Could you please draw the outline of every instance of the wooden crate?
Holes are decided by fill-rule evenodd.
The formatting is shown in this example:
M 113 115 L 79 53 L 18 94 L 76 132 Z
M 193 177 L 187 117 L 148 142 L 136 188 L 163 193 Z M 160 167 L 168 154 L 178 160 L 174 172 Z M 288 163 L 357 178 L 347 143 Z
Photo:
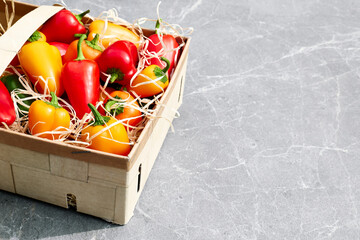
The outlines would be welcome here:
M 148 122 L 134 146 L 128 157 L 121 156 L 55 142 L 0 128 L 0 189 L 46 202 L 66 208 L 76 209 L 77 211 L 99 217 L 118 224 L 126 224 L 132 216 L 135 207 L 176 112 L 182 101 L 183 90 L 185 78 L 187 58 L 190 39 L 187 37 L 179 62 L 168 87 L 156 108 L 156 117 Z M 45 6 L 38 7 L 33 5 L 16 2 L 16 20 L 26 14 L 26 16 L 22 18 L 0 38 L 0 46 L 4 46 L 0 51 L 1 58 L 0 63 L 0 73 L 2 73 L 7 65 L 29 36 L 47 19 L 61 9 L 61 7 Z M 4 23 L 4 4 L 0 2 L 0 21 Z M 13 39 L 15 35 L 22 40 L 14 43 Z M 145 30 L 146 34 L 151 34 L 153 31 Z M 24 29 L 24 25 L 26 30 L 19 32 L 18 29 Z

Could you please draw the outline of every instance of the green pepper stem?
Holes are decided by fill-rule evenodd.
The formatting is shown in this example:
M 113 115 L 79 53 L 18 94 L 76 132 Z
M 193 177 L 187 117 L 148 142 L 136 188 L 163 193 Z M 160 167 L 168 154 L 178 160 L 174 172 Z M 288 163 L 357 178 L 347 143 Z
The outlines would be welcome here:
M 113 97 L 117 100 L 113 100 L 109 99 L 107 102 L 106 101 L 105 108 L 109 113 L 117 115 L 124 112 L 124 101 L 119 97 L 117 96 Z M 119 104 L 116 109 L 111 109 L 112 106 L 117 103 L 119 103 Z
M 161 18 L 156 21 L 155 30 L 155 34 L 156 34 L 160 33 L 158 31 L 160 27 L 160 22 L 163 20 Z
M 111 110 L 111 106 L 117 102 L 114 100 L 110 100 L 106 102 L 108 103 L 105 104 L 105 108 L 109 113 Z
M 101 47 L 98 44 L 99 39 L 99 35 L 97 32 L 95 36 L 91 41 L 86 40 L 85 43 L 90 47 L 101 52 L 103 51 Z
M 55 93 L 54 92 L 50 92 L 50 94 L 52 97 L 51 101 L 46 103 L 56 108 L 62 108 L 58 103 L 58 99 Z
M 33 42 L 38 41 L 42 37 L 39 31 L 35 31 L 28 39 L 29 42 Z
M 83 24 L 82 19 L 88 12 L 89 14 L 90 10 L 88 10 L 80 14 L 74 15 L 76 19 L 77 19 L 80 24 L 84 26 L 84 22 Z
M 58 100 L 56 94 L 54 92 L 50 92 L 50 93 L 52 97 L 51 104 L 58 105 Z
M 114 72 L 111 76 L 110 81 L 110 83 L 113 83 L 118 77 L 119 76 L 115 73 Z
M 165 75 L 168 70 L 169 70 L 170 66 L 170 62 L 167 58 L 163 57 L 160 58 L 160 59 L 165 62 L 166 62 L 166 67 L 163 69 L 161 70 L 165 73 Z
M 85 58 L 82 51 L 82 47 L 81 46 L 83 41 L 85 40 L 86 36 L 87 35 L 83 34 L 78 41 L 77 50 L 78 51 L 78 55 L 76 59 L 74 60 L 77 61 L 85 60 Z
M 119 74 L 115 72 L 116 73 L 112 73 L 111 76 L 110 81 L 109 79 L 110 83 L 112 83 L 117 79 L 119 78 Z
M 82 13 L 75 15 L 77 19 L 81 21 L 81 20 L 84 16 L 90 12 L 90 10 L 87 10 Z
M 109 117 L 103 116 L 100 114 L 93 104 L 89 103 L 88 104 L 88 105 L 92 112 L 94 116 L 95 120 L 92 124 L 94 126 L 101 125 L 105 125 L 110 119 Z
M 90 41 L 92 44 L 97 45 L 97 44 L 99 40 L 99 35 L 100 34 L 96 33 L 95 37 Z

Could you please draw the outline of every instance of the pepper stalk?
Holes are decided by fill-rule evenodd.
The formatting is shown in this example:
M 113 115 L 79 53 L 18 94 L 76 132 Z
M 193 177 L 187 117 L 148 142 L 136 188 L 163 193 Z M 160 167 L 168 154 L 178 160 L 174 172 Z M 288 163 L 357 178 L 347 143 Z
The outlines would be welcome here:
M 54 107 L 55 108 L 63 108 L 59 105 L 58 100 L 58 99 L 55 93 L 54 92 L 50 92 L 50 94 L 52 97 L 51 101 L 49 102 L 45 102 L 48 104 Z
M 81 34 L 83 35 L 81 36 L 78 42 L 77 49 L 78 53 L 78 57 L 74 60 L 77 61 L 85 60 L 85 58 L 83 54 L 81 46 L 83 41 L 84 41 L 87 36 L 85 34 Z
M 161 67 L 156 66 L 153 71 L 156 77 L 161 78 L 159 81 L 163 82 L 164 84 L 168 79 L 166 75 L 167 71 L 168 71 L 170 66 L 170 62 L 167 58 L 163 57 L 160 57 L 160 59 L 166 63 L 166 67 L 163 69 L 159 68 Z
M 110 117 L 106 116 L 102 116 L 99 112 L 95 107 L 93 104 L 89 103 L 88 105 L 92 112 L 94 116 L 94 121 L 90 122 L 89 125 L 94 126 L 101 126 L 106 124 L 110 119 Z

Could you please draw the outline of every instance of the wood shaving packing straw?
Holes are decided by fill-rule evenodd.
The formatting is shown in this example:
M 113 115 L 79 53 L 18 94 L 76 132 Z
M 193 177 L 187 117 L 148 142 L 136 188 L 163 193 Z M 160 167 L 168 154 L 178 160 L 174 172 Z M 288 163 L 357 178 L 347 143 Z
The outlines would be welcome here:
M 5 5 L 5 13 L 6 25 L 7 23 L 6 30 L 0 23 L 0 36 L 8 29 L 12 26 L 12 23 L 14 19 L 15 15 L 15 4 L 14 0 L 11 0 L 11 12 L 9 12 L 9 7 L 6 0 L 3 0 L 3 1 Z
M 35 134 L 32 135 L 35 136 L 41 137 L 42 135 L 49 134 L 60 134 L 59 139 L 53 139 L 53 141 L 56 141 L 61 142 L 65 141 L 72 132 L 72 130 L 67 128 L 61 127 L 59 127 L 51 131 L 47 131 Z M 34 126 L 38 124 L 39 123 L 45 123 L 38 121 Z

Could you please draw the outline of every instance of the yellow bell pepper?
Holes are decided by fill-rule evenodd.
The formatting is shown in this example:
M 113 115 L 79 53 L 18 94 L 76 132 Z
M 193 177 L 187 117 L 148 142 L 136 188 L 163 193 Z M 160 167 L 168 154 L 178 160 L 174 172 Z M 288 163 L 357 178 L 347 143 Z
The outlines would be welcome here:
M 60 78 L 62 67 L 62 61 L 61 56 L 59 51 L 56 47 L 51 45 L 46 42 L 42 41 L 36 41 L 25 44 L 18 54 L 19 61 L 21 66 L 26 74 L 37 90 L 41 93 L 45 94 L 49 94 L 54 91 L 57 96 L 61 96 L 64 92 L 63 86 L 60 80 Z
M 39 137 L 46 138 L 52 140 L 56 140 L 60 138 L 61 133 L 44 133 L 50 131 L 54 131 L 58 132 L 65 131 L 69 128 L 70 124 L 70 116 L 67 110 L 66 110 L 59 105 L 55 93 L 51 92 L 52 98 L 51 102 L 45 102 L 41 100 L 38 100 L 32 103 L 29 109 L 29 116 L 28 114 L 29 122 L 28 122 L 31 135 L 40 134 Z
M 96 135 L 90 143 L 89 148 L 106 152 L 126 156 L 130 153 L 131 147 L 129 144 L 130 140 L 129 140 L 127 132 L 124 126 L 120 122 L 112 126 L 108 129 L 104 131 L 104 127 L 105 128 L 117 122 L 116 118 L 106 116 L 102 116 L 90 102 L 88 105 L 92 112 L 94 116 L 94 121 L 87 123 L 82 131 L 82 135 L 81 139 L 84 141 L 88 141 L 92 136 Z M 102 133 L 98 134 L 101 131 L 103 131 Z
M 89 27 L 89 31 L 88 40 L 90 41 L 98 34 L 100 35 L 101 43 L 105 48 L 106 48 L 114 42 L 120 40 L 126 40 L 131 42 L 135 44 L 137 48 L 139 47 L 140 39 L 140 37 L 136 34 L 130 30 L 125 27 L 109 22 L 107 23 L 107 27 L 105 33 L 104 32 L 105 22 L 102 20 L 96 20 L 91 23 Z

